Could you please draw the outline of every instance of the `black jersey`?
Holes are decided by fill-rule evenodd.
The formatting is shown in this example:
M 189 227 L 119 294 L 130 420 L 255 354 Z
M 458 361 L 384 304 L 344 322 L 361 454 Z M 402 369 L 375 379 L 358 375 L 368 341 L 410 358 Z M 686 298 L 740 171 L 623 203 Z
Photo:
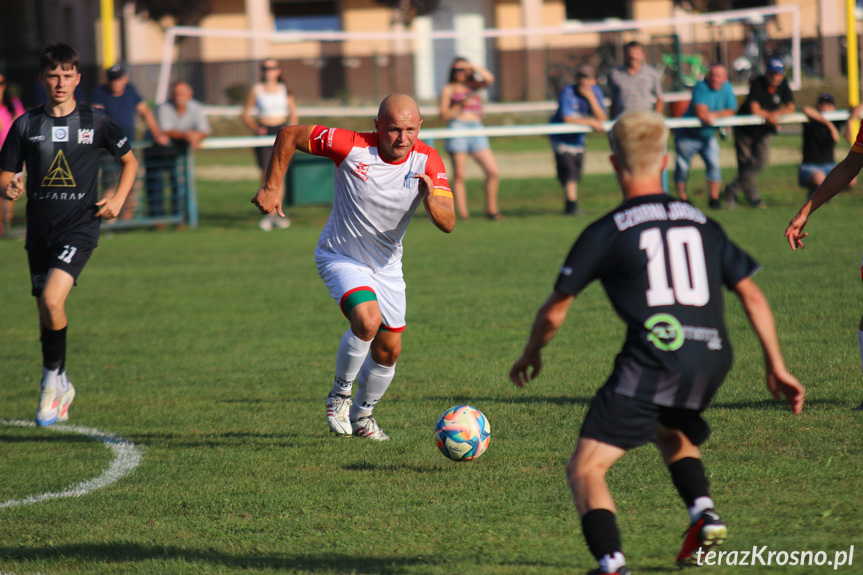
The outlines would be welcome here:
M 108 149 L 117 160 L 131 149 L 127 138 L 113 119 L 102 110 L 78 103 L 74 111 L 67 116 L 55 118 L 46 114 L 42 106 L 23 115 L 16 120 L 0 152 L 0 171 L 20 172 L 26 162 L 27 174 L 27 210 L 26 249 L 41 249 L 69 241 L 85 241 L 97 245 L 101 220 L 92 218 L 97 211 L 99 163 L 101 149 Z
M 629 200 L 585 229 L 572 248 L 557 279 L 555 290 L 575 296 L 594 279 L 599 279 L 616 311 L 627 325 L 627 338 L 615 361 L 614 371 L 608 383 L 616 393 L 664 406 L 700 410 L 705 409 L 731 367 L 732 353 L 724 322 L 723 285 L 730 289 L 760 268 L 755 261 L 729 240 L 719 225 L 690 204 L 674 200 L 663 193 Z

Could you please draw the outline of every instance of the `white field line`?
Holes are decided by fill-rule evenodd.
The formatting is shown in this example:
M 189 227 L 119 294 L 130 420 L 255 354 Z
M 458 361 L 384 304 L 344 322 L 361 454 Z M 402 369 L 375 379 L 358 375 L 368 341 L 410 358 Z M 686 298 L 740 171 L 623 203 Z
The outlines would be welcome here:
M 114 458 L 110 465 L 101 475 L 93 479 L 85 481 L 59 492 L 49 492 L 20 499 L 16 499 L 0 502 L 0 509 L 37 503 L 48 500 L 71 497 L 80 497 L 115 482 L 132 472 L 139 464 L 142 458 L 142 453 L 135 444 L 120 437 L 113 436 L 97 429 L 79 426 L 58 424 L 47 428 L 61 433 L 76 433 L 99 440 L 114 452 Z M 29 421 L 0 419 L 0 424 L 17 427 L 35 427 L 35 422 Z

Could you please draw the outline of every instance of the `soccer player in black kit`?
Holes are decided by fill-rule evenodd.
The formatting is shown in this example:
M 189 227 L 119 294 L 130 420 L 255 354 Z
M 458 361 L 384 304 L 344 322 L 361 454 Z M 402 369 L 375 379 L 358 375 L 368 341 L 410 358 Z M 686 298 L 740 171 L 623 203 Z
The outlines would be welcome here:
M 67 377 L 65 368 L 67 319 L 65 311 L 65 301 L 98 242 L 101 219 L 116 219 L 136 177 L 138 165 L 125 134 L 106 112 L 75 101 L 74 92 L 80 81 L 79 55 L 67 44 L 57 43 L 45 47 L 40 55 L 40 79 L 47 93 L 47 103 L 16 119 L 0 153 L 0 194 L 7 200 L 17 200 L 25 191 L 20 170 L 27 165 L 26 243 L 33 295 L 36 299 L 39 315 L 43 368 L 40 399 L 36 419 L 36 425 L 45 426 L 68 419 L 69 406 L 75 395 L 75 388 Z M 101 149 L 107 149 L 122 165 L 120 181 L 113 197 L 98 200 L 98 183 Z
M 600 565 L 589 573 L 630 574 L 622 552 L 613 499 L 605 481 L 605 474 L 626 451 L 654 441 L 692 520 L 677 560 L 681 564 L 695 562 L 701 549 L 724 542 L 727 531 L 709 495 L 708 482 L 697 446 L 707 439 L 711 429 L 701 417 L 732 364 L 732 354 L 725 327 L 722 286 L 732 290 L 740 299 L 763 348 L 768 389 L 777 399 L 783 394 L 796 415 L 803 409 L 805 389 L 785 367 L 769 303 L 750 277 L 760 266 L 727 238 L 720 226 L 690 205 L 663 194 L 660 177 L 667 161 L 665 150 L 668 131 L 661 116 L 647 111 L 632 111 L 621 116 L 611 130 L 612 161 L 625 201 L 616 209 L 587 227 L 573 246 L 559 274 L 553 293 L 537 313 L 525 350 L 510 371 L 510 379 L 520 387 L 538 376 L 542 367 L 541 349 L 555 336 L 577 294 L 596 278 L 600 280 L 618 315 L 627 323 L 627 336 L 608 380 L 598 391 L 584 420 L 575 451 L 567 465 L 567 475 L 589 549 Z

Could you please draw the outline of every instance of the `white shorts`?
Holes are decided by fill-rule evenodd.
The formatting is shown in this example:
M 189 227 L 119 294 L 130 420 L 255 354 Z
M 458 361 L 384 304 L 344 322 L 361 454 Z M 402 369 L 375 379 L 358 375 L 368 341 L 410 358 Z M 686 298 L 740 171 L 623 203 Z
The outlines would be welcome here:
M 358 303 L 373 300 L 377 301 L 382 317 L 381 329 L 392 332 L 402 332 L 405 328 L 406 300 L 406 285 L 403 278 L 401 260 L 377 271 L 348 257 L 317 249 L 315 253 L 317 269 L 331 296 L 339 306 L 345 316 L 350 320 L 350 310 Z

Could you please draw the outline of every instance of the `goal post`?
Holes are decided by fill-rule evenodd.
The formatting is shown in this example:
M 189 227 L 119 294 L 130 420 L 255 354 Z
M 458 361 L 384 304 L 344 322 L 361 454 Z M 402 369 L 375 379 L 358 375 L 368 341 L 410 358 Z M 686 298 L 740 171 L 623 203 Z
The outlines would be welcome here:
M 407 76 L 418 100 L 433 98 L 445 80 L 440 72 L 448 67 L 456 47 L 472 46 L 473 50 L 496 60 L 501 86 L 492 88 L 494 100 L 519 101 L 549 99 L 549 91 L 535 85 L 536 81 L 547 82 L 545 76 L 556 58 L 574 65 L 576 58 L 594 58 L 603 38 L 614 37 L 618 43 L 636 38 L 647 46 L 653 43 L 660 50 L 668 50 L 668 36 L 686 37 L 688 44 L 713 46 L 733 38 L 734 43 L 742 43 L 747 27 L 772 19 L 790 20 L 790 86 L 795 90 L 801 87 L 801 18 L 799 5 L 784 5 L 759 8 L 699 14 L 679 14 L 672 18 L 597 22 L 568 22 L 556 27 L 500 28 L 482 27 L 482 20 L 472 20 L 472 25 L 441 30 L 433 15 L 415 18 L 411 29 L 390 31 L 329 31 L 325 32 L 234 30 L 183 26 L 170 27 L 165 33 L 163 55 L 159 69 L 156 102 L 166 101 L 178 50 L 178 41 L 185 38 L 220 39 L 225 42 L 263 40 L 271 44 L 270 57 L 281 58 L 276 54 L 285 46 L 318 46 L 318 54 L 333 54 L 341 76 L 355 78 L 357 85 L 384 84 L 381 75 L 387 66 L 408 62 L 405 70 L 399 69 L 398 74 Z M 320 58 L 303 58 L 302 65 L 322 66 Z M 538 61 L 542 64 L 537 70 L 533 64 Z M 659 68 L 662 62 L 651 62 Z

